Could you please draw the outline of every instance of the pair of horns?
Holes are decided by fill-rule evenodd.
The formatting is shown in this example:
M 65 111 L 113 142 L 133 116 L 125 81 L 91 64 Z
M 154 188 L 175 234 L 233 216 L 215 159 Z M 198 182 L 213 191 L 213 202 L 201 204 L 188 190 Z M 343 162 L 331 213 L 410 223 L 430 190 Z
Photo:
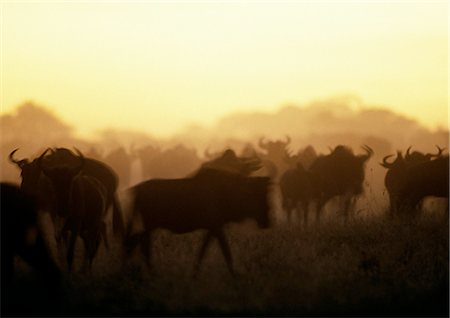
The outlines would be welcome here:
M 437 145 L 436 146 L 437 150 L 438 148 L 438 152 L 435 154 L 433 154 L 429 153 L 424 156 L 429 159 L 433 158 L 437 158 L 437 157 L 441 156 L 442 152 L 446 149 L 444 148 L 442 148 Z M 412 147 L 411 145 L 407 150 L 405 158 L 407 158 L 411 157 L 411 155 L 410 151 Z
M 261 148 L 266 149 L 269 143 L 268 141 L 266 142 L 264 142 L 264 137 L 261 137 L 258 144 Z M 291 139 L 289 135 L 286 135 L 286 141 L 281 143 L 283 143 L 286 147 L 289 143 L 290 145 Z

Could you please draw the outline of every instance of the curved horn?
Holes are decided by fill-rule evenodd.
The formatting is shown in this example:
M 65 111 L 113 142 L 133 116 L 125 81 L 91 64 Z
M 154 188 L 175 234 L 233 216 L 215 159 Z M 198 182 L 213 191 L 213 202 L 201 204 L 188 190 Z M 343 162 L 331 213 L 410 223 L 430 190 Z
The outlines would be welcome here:
M 51 169 L 50 169 L 42 164 L 42 160 L 49 150 L 50 151 L 54 151 L 50 148 L 48 148 L 38 157 L 37 162 L 38 166 L 42 171 L 47 176 Z
M 261 137 L 259 140 L 259 144 L 258 142 L 259 147 L 264 148 L 262 149 L 267 149 L 267 142 L 264 143 L 263 141 L 264 137 Z
M 436 154 L 427 154 L 427 158 L 429 156 L 431 158 L 435 158 L 441 156 L 442 152 L 446 149 L 444 148 L 440 148 L 437 144 L 436 146 L 438 150 L 438 153 Z
M 367 145 L 363 145 L 361 148 L 367 152 L 367 155 L 364 157 L 367 157 L 368 160 L 372 155 L 373 157 L 374 152 L 372 148 Z
M 389 155 L 383 158 L 383 162 L 379 164 L 382 166 L 389 169 L 390 168 L 394 166 L 393 162 L 391 163 L 387 161 L 389 158 L 395 156 L 393 155 Z
M 20 160 L 14 159 L 14 157 L 13 157 L 17 150 L 18 152 L 19 148 L 14 149 L 9 155 L 9 158 L 11 162 L 16 164 L 21 168 L 26 164 L 28 163 L 28 159 L 24 159 Z
M 13 158 L 13 156 L 19 149 L 20 148 L 16 148 L 16 149 L 12 151 L 9 155 L 9 157 L 10 161 L 14 163 L 19 164 L 21 160 L 17 160 Z
M 49 150 L 50 151 L 51 151 L 53 155 L 54 151 L 52 148 L 47 148 L 38 158 L 39 161 L 42 160 Z
M 408 156 L 412 155 L 410 153 L 412 146 L 409 146 L 407 150 L 406 151 L 406 155 Z
M 410 157 L 411 156 L 410 151 L 412 147 L 411 145 L 410 147 L 407 148 L 409 149 L 407 149 L 405 157 Z

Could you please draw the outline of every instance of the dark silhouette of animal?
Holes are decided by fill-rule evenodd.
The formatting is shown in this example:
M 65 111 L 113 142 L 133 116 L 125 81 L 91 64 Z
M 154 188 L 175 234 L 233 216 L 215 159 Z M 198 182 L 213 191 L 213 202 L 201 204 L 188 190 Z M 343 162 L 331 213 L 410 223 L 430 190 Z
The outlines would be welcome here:
M 166 229 L 176 233 L 187 233 L 199 230 L 207 231 L 194 268 L 194 275 L 198 272 L 202 260 L 208 246 L 214 238 L 218 240 L 222 252 L 225 258 L 229 271 L 234 274 L 231 252 L 225 236 L 224 225 L 230 222 L 238 222 L 247 218 L 255 219 L 261 228 L 269 227 L 269 208 L 268 199 L 269 177 L 244 177 L 213 169 L 202 169 L 194 177 L 182 179 L 159 179 L 145 181 L 129 189 L 133 196 L 133 211 L 126 242 L 126 248 L 130 254 L 136 244 L 141 244 L 141 249 L 149 265 L 151 256 L 150 246 L 151 236 L 155 229 Z M 134 219 L 140 215 L 144 226 L 144 233 L 132 234 L 131 225 Z
M 31 266 L 35 273 L 42 278 L 43 282 L 41 287 L 46 297 L 50 299 L 57 304 L 61 300 L 61 296 L 62 289 L 60 272 L 49 251 L 46 246 L 44 239 L 38 224 L 38 208 L 37 203 L 34 198 L 14 184 L 1 182 L 0 187 L 1 219 L 1 283 L 2 315 L 21 309 L 15 306 L 23 306 L 24 304 L 16 304 L 16 296 L 13 290 L 15 274 L 14 257 L 18 256 Z
M 298 163 L 300 163 L 304 169 L 308 170 L 312 163 L 316 160 L 318 156 L 314 148 L 310 145 L 303 149 L 299 150 L 296 154 L 285 158 L 286 163 L 291 167 L 296 167 Z
M 14 154 L 19 150 L 16 149 L 10 153 L 9 157 L 11 162 L 17 165 L 21 170 L 21 175 L 22 179 L 21 188 L 37 198 L 41 209 L 49 211 L 52 217 L 53 223 L 56 224 L 56 216 L 65 214 L 67 213 L 61 210 L 67 208 L 62 206 L 63 202 L 67 203 L 67 199 L 63 197 L 66 189 L 58 188 L 53 188 L 48 177 L 42 171 L 42 163 L 49 169 L 60 167 L 69 168 L 78 164 L 79 160 L 73 152 L 65 148 L 49 149 L 45 151 L 37 158 L 30 162 L 28 159 L 15 159 Z M 125 232 L 121 209 L 117 196 L 118 178 L 114 171 L 109 166 L 102 162 L 91 158 L 84 158 L 84 162 L 83 167 L 80 172 L 83 175 L 92 177 L 96 179 L 103 185 L 106 190 L 106 204 L 107 208 L 112 207 L 113 223 L 113 230 L 116 235 L 121 235 Z M 60 202 L 58 206 L 58 199 Z
M 272 175 L 270 175 L 273 179 L 278 180 L 283 173 L 289 168 L 289 164 L 286 162 L 286 158 L 290 158 L 290 154 L 287 148 L 291 141 L 291 137 L 287 136 L 285 141 L 278 140 L 276 141 L 264 141 L 264 138 L 260 138 L 258 143 L 259 147 L 263 149 L 265 153 L 260 155 L 261 158 L 264 165 L 268 166 L 267 169 L 271 171 Z
M 318 189 L 314 185 L 312 181 L 311 174 L 308 170 L 305 169 L 301 163 L 297 163 L 296 167 L 286 170 L 280 179 L 279 183 L 282 200 L 282 208 L 287 214 L 288 223 L 291 219 L 292 211 L 297 211 L 298 213 L 303 212 L 303 218 L 304 226 L 306 226 L 308 222 L 308 217 L 309 207 L 313 200 L 319 197 Z
M 398 151 L 395 160 L 391 162 L 387 161 L 394 155 L 389 155 L 383 158 L 382 166 L 388 170 L 385 177 L 385 185 L 389 195 L 391 215 L 407 213 L 410 214 L 417 209 L 425 196 L 447 197 L 441 193 L 448 189 L 448 181 L 446 188 L 443 182 L 448 179 L 448 156 L 442 156 L 443 149 L 438 147 L 438 152 L 435 154 L 425 154 L 417 151 L 410 153 L 411 146 L 407 151 L 404 158 L 402 152 Z M 428 172 L 428 177 L 423 174 Z
M 38 164 L 39 158 L 41 157 L 45 156 L 46 150 L 39 157 L 34 159 L 31 161 L 27 158 L 18 160 L 14 158 L 15 153 L 20 149 L 17 148 L 10 153 L 9 157 L 10 161 L 18 166 L 21 171 L 21 189 L 25 191 L 28 194 L 34 197 L 40 209 L 46 211 L 50 212 L 53 220 L 56 215 L 56 202 L 54 193 L 51 185 L 47 177 L 42 172 Z
M 366 154 L 354 155 L 352 150 L 345 146 L 339 145 L 329 154 L 320 156 L 314 161 L 309 170 L 313 186 L 317 189 L 313 192 L 318 196 L 314 199 L 317 203 L 316 208 L 316 217 L 318 222 L 324 207 L 330 199 L 337 196 L 341 198 L 342 202 L 342 212 L 346 221 L 348 218 L 348 214 L 352 211 L 357 197 L 363 193 L 363 183 L 365 175 L 365 164 L 373 154 L 373 150 L 366 145 L 362 147 L 366 152 Z
M 92 263 L 100 245 L 102 236 L 107 246 L 106 225 L 104 221 L 107 213 L 107 190 L 101 181 L 90 175 L 82 173 L 87 162 L 88 162 L 78 150 L 78 162 L 75 166 L 63 164 L 48 166 L 43 162 L 43 156 L 40 157 L 38 163 L 43 173 L 50 181 L 53 187 L 56 198 L 57 208 L 57 216 L 62 218 L 64 224 L 60 234 L 68 245 L 67 256 L 68 271 L 71 271 L 73 263 L 75 244 L 78 236 L 83 240 L 85 248 L 85 260 L 91 269 Z M 61 155 L 56 152 L 55 156 Z
M 409 211 L 416 212 L 420 210 L 420 205 L 425 197 L 433 196 L 431 197 L 448 198 L 449 196 L 449 156 L 444 156 L 439 158 L 417 164 L 408 168 L 404 179 L 398 193 L 399 199 L 399 210 L 405 212 Z

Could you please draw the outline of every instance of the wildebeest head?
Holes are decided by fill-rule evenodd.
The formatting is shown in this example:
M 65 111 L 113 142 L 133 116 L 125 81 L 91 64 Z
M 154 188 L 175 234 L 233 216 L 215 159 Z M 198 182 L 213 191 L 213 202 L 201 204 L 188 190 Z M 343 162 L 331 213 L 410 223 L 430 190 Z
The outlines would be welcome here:
M 390 162 L 387 160 L 390 158 L 394 156 L 395 155 L 389 155 L 384 157 L 382 163 L 381 161 L 380 165 L 387 169 L 391 169 L 395 167 L 400 167 L 404 165 L 405 165 L 405 160 L 401 151 L 397 151 L 397 155 L 394 161 Z
M 368 146 L 363 144 L 362 149 L 366 151 L 366 153 L 355 156 L 356 160 L 356 162 L 355 167 L 356 165 L 355 174 L 355 180 L 353 186 L 355 190 L 354 193 L 357 194 L 361 194 L 363 191 L 363 184 L 365 176 L 365 165 L 368 160 L 372 157 L 374 153 L 372 149 Z
M 258 143 L 259 147 L 265 150 L 269 156 L 273 156 L 273 155 L 282 157 L 286 153 L 288 152 L 287 147 L 290 144 L 291 140 L 290 136 L 286 136 L 286 140 L 284 141 L 279 140 L 275 141 L 264 141 L 263 137 L 260 138 Z
M 357 156 L 360 160 L 364 162 L 368 160 L 373 156 L 374 152 L 369 146 L 363 144 L 362 149 L 366 151 L 366 154 L 362 154 Z
M 410 152 L 412 147 L 411 145 L 407 150 L 405 157 L 405 161 L 412 163 L 418 163 L 427 161 L 440 157 L 444 149 L 437 146 L 438 152 L 434 154 L 429 153 L 425 154 L 421 152 L 417 151 Z
M 38 161 L 42 159 L 50 149 L 45 150 L 40 157 L 30 162 L 28 159 L 21 159 L 19 160 L 14 158 L 14 154 L 19 150 L 19 147 L 10 153 L 9 157 L 10 161 L 18 166 L 21 170 L 21 179 L 22 177 L 21 185 L 21 189 L 30 194 L 36 194 L 38 189 L 40 179 L 42 175 L 42 171 L 38 163 Z
M 313 175 L 313 179 L 325 198 L 330 198 L 337 195 L 342 195 L 346 193 L 357 195 L 361 194 L 363 190 L 364 171 L 366 161 L 372 156 L 373 152 L 369 146 L 362 146 L 367 154 L 354 155 L 352 150 L 345 146 L 339 145 L 327 155 L 319 156 L 310 169 Z

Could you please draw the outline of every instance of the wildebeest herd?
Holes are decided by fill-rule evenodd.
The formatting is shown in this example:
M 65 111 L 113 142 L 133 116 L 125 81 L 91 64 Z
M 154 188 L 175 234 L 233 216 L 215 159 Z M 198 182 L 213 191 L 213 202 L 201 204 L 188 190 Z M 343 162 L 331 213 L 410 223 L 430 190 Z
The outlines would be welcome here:
M 151 267 L 151 242 L 154 229 L 166 229 L 174 233 L 187 233 L 199 230 L 205 230 L 203 242 L 199 248 L 193 274 L 197 275 L 208 245 L 216 238 L 231 275 L 234 275 L 232 252 L 228 243 L 224 227 L 228 223 L 253 218 L 261 228 L 268 228 L 273 222 L 273 194 L 278 188 L 281 195 L 281 205 L 289 220 L 293 212 L 302 213 L 304 226 L 310 226 L 309 215 L 314 214 L 318 225 L 325 206 L 333 198 L 339 198 L 337 213 L 341 213 L 347 222 L 354 209 L 356 200 L 363 194 L 366 164 L 375 153 L 368 145 L 363 145 L 361 154 L 355 154 L 351 148 L 339 144 L 327 154 L 317 155 L 313 147 L 309 146 L 294 156 L 285 149 L 291 140 L 287 137 L 286 141 L 268 142 L 260 139 L 259 146 L 267 151 L 261 154 L 247 149 L 238 156 L 232 148 L 216 154 L 205 152 L 208 161 L 197 163 L 196 168 L 183 178 L 164 179 L 152 178 L 129 187 L 126 191 L 132 196 L 131 209 L 126 218 L 118 196 L 119 179 L 114 169 L 104 162 L 83 155 L 78 149 L 50 148 L 34 159 L 17 159 L 18 148 L 9 153 L 9 160 L 20 168 L 22 181 L 20 186 L 1 182 L 2 278 L 2 292 L 11 287 L 14 270 L 14 256 L 18 255 L 48 278 L 51 286 L 58 286 L 61 267 L 72 272 L 77 237 L 83 241 L 86 268 L 91 268 L 102 241 L 108 249 L 109 242 L 106 219 L 111 212 L 114 237 L 121 242 L 127 256 L 138 246 Z M 389 215 L 401 217 L 413 217 L 420 213 L 422 201 L 427 197 L 449 198 L 449 158 L 440 147 L 433 155 L 407 149 L 405 157 L 400 150 L 396 155 L 387 154 L 380 164 L 386 169 L 385 184 L 390 200 Z M 58 265 L 48 251 L 37 220 L 40 213 L 50 213 L 58 250 L 66 260 L 66 266 Z M 134 224 L 139 219 L 142 223 L 141 229 L 136 231 Z

